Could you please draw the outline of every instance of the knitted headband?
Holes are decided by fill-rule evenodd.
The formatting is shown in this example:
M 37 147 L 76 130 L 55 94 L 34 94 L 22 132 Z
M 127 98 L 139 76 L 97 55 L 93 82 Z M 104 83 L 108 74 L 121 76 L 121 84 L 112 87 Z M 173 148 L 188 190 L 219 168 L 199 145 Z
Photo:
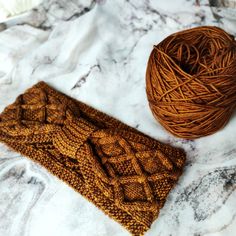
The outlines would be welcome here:
M 0 116 L 0 140 L 16 151 L 39 163 L 54 175 L 61 179 L 130 231 L 134 235 L 143 235 L 157 217 L 160 209 L 163 205 L 169 192 L 173 187 L 181 174 L 185 160 L 185 155 L 183 151 L 161 143 L 147 136 L 111 117 L 65 95 L 53 89 L 43 82 L 39 82 L 17 98 L 15 102 L 4 110 Z

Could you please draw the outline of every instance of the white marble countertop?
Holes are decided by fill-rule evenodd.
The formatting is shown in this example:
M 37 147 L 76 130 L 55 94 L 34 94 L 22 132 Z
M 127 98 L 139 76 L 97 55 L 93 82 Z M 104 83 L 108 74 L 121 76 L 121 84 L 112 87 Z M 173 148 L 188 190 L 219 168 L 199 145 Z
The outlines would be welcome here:
M 184 172 L 177 185 L 171 192 L 165 205 L 158 218 L 146 234 L 148 236 L 236 236 L 236 118 L 235 114 L 225 128 L 213 135 L 192 141 L 188 141 L 173 137 L 157 123 L 150 112 L 145 93 L 145 72 L 147 60 L 153 45 L 158 43 L 168 35 L 179 30 L 200 25 L 220 25 L 212 16 L 209 7 L 204 4 L 196 6 L 194 0 L 123 1 L 101 0 L 97 1 L 51 0 L 45 2 L 21 20 L 8 22 L 7 29 L 0 32 L 0 112 L 26 89 L 42 79 L 57 89 L 100 110 L 109 114 L 159 140 L 185 149 L 187 153 L 187 162 Z M 124 236 L 129 234 L 126 230 L 65 184 L 50 174 L 43 168 L 24 157 L 11 151 L 4 145 L 0 143 L 0 236 Z M 223 24 L 224 29 L 235 29 L 228 24 Z

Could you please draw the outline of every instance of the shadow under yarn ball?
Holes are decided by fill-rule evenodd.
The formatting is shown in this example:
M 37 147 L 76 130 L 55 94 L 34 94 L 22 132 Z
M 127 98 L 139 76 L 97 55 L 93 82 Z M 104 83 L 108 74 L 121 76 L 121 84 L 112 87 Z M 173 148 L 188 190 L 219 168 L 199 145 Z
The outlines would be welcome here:
M 171 133 L 181 138 L 192 139 L 212 134 L 221 128 L 226 125 L 236 106 L 236 42 L 233 36 L 227 33 L 223 30 L 217 27 L 204 26 L 178 32 L 169 36 L 153 48 L 148 62 L 146 74 L 146 91 L 150 107 L 155 118 Z

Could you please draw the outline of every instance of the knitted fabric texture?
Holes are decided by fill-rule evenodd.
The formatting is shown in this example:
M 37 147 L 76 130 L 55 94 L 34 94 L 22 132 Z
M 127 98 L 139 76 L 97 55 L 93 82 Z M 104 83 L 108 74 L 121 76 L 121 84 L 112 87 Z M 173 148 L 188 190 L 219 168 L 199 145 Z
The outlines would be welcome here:
M 15 102 L 7 107 L 0 116 L 0 140 L 13 149 L 42 165 L 51 173 L 61 179 L 101 209 L 112 218 L 120 223 L 134 235 L 143 235 L 145 231 L 149 229 L 152 222 L 157 218 L 160 209 L 163 205 L 169 192 L 173 187 L 181 174 L 185 161 L 185 153 L 181 150 L 161 143 L 147 136 L 111 117 L 81 102 L 75 100 L 53 89 L 43 82 L 39 82 L 17 98 Z

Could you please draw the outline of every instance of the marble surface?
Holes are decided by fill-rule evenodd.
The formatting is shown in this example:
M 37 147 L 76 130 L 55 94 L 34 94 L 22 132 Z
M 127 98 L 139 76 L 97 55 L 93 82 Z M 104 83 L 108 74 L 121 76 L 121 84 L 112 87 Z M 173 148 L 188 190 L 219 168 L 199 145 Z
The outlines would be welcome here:
M 213 135 L 192 141 L 175 138 L 162 128 L 154 119 L 148 106 L 145 91 L 145 72 L 147 60 L 153 45 L 158 43 L 168 35 L 179 30 L 200 25 L 219 25 L 236 35 L 236 28 L 226 22 L 214 20 L 206 1 L 197 6 L 193 0 L 180 0 L 172 1 L 164 0 L 152 1 L 116 0 L 83 1 L 67 0 L 47 0 L 36 9 L 21 18 L 7 22 L 0 33 L 0 111 L 14 100 L 16 96 L 42 79 L 59 90 L 115 117 L 149 135 L 166 143 L 184 148 L 187 153 L 187 163 L 183 174 L 174 190 L 170 194 L 167 201 L 158 218 L 146 234 L 150 236 L 235 236 L 236 230 L 236 113 L 225 128 Z M 51 175 L 43 168 L 24 157 L 11 151 L 4 145 L 0 143 L 0 236 L 79 236 L 121 236 L 130 235 L 127 231 L 61 181 Z

